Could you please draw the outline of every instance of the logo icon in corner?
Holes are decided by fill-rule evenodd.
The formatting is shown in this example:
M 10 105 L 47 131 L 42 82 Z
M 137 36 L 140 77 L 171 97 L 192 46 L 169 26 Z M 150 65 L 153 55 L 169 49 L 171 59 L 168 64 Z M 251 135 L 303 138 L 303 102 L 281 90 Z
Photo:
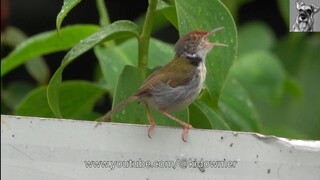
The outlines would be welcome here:
M 320 15 L 319 11 L 320 7 L 319 8 L 320 1 L 316 0 L 300 0 L 296 1 L 294 0 L 290 0 L 290 26 L 291 24 L 290 31 L 293 32 L 320 32 Z

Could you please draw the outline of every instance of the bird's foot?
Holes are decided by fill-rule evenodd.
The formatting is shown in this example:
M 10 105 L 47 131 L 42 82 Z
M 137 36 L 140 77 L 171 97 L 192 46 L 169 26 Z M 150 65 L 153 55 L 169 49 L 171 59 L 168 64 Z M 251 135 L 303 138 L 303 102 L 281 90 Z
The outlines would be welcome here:
M 182 134 L 182 140 L 185 142 L 187 142 L 186 139 L 187 134 L 189 129 L 193 127 L 189 124 L 185 124 L 184 127 Z
M 155 126 L 155 124 L 154 123 L 150 123 L 148 130 L 148 136 L 151 140 L 151 134 Z

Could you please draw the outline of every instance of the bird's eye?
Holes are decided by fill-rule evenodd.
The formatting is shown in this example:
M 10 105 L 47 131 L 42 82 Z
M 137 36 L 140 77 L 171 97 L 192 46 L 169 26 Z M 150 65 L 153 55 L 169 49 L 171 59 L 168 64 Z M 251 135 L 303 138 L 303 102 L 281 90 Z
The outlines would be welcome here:
M 194 35 L 192 35 L 191 38 L 192 41 L 195 42 L 197 41 L 198 37 Z

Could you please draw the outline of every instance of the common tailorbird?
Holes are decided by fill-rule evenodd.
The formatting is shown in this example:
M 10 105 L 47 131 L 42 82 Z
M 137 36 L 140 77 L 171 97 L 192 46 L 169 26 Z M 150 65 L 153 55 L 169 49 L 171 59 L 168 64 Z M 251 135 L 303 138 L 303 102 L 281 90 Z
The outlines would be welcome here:
M 189 124 L 171 115 L 170 112 L 182 109 L 192 103 L 199 94 L 203 87 L 206 76 L 206 71 L 205 60 L 208 53 L 214 46 L 226 46 L 225 44 L 208 42 L 208 36 L 224 28 L 220 27 L 209 31 L 197 30 L 189 33 L 179 39 L 175 46 L 175 56 L 169 63 L 153 73 L 148 77 L 137 91 L 136 93 L 129 97 L 103 116 L 101 121 L 106 121 L 111 118 L 112 114 L 116 112 L 132 101 L 137 100 L 141 102 L 145 105 L 150 125 L 148 129 L 148 136 L 151 137 L 150 135 L 155 126 L 154 120 L 150 112 L 150 106 L 155 108 L 167 117 L 181 124 L 184 128 L 182 134 L 182 140 L 186 142 L 186 136 L 189 129 L 193 127 Z M 99 122 L 96 126 L 102 123 Z

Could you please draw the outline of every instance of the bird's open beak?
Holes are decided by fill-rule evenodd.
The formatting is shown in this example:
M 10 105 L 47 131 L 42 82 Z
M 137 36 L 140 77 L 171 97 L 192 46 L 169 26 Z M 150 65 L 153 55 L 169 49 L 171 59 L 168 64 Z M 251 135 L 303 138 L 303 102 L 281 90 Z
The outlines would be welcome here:
M 219 27 L 217 28 L 216 28 L 208 32 L 209 33 L 205 35 L 204 38 L 206 39 L 211 35 L 214 33 L 215 33 L 220 30 L 224 28 L 225 27 Z M 212 47 L 217 46 L 221 46 L 228 47 L 228 45 L 221 43 L 214 43 L 208 42 L 208 44 Z
M 210 36 L 212 34 L 224 28 L 225 27 L 219 27 L 217 28 L 216 28 L 208 32 L 209 33 L 205 36 Z

